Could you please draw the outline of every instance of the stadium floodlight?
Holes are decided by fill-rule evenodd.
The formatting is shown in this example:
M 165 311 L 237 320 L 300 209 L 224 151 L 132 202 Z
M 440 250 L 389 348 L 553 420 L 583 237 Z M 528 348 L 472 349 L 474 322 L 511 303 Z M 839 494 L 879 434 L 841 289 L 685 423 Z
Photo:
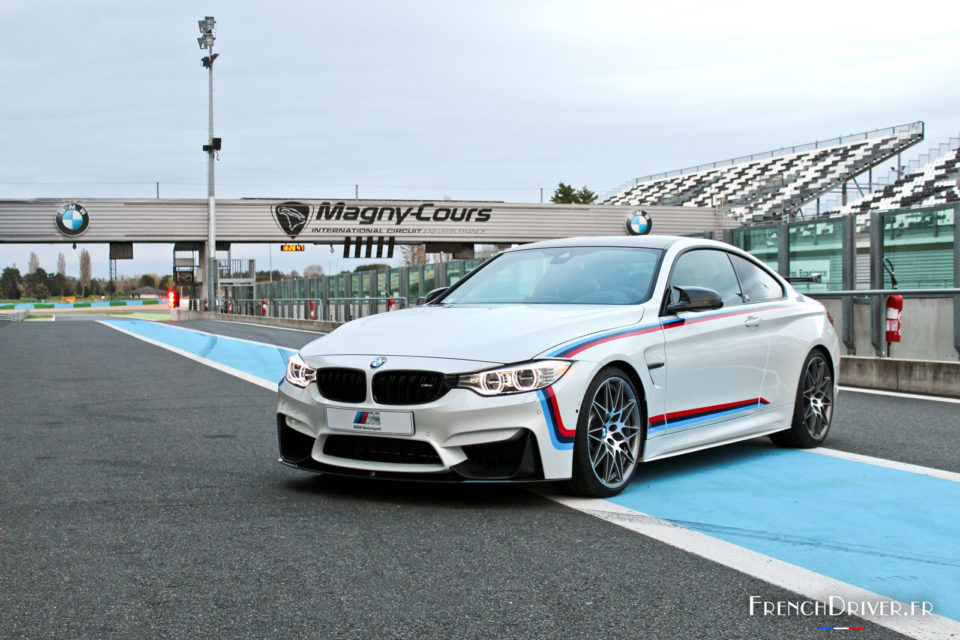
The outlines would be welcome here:
M 218 271 L 216 260 L 216 229 L 215 206 L 214 165 L 217 153 L 221 147 L 219 138 L 214 138 L 213 115 L 213 64 L 219 54 L 213 54 L 215 20 L 211 15 L 197 21 L 201 36 L 197 39 L 201 49 L 207 49 L 210 54 L 202 58 L 203 66 L 209 70 L 208 80 L 209 86 L 208 104 L 209 108 L 208 142 L 202 148 L 208 155 L 208 230 L 204 265 L 205 271 L 205 280 L 204 285 L 207 291 L 206 298 L 215 304 L 217 297 L 216 275 Z

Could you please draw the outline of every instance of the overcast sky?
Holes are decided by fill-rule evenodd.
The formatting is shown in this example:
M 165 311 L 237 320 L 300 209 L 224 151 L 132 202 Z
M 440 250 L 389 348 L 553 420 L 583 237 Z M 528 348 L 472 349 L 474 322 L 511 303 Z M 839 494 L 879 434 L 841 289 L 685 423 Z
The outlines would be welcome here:
M 356 183 L 363 198 L 488 199 L 533 202 L 563 181 L 604 193 L 633 177 L 923 119 L 927 139 L 905 155 L 907 159 L 960 133 L 960 8 L 947 2 L 856 3 L 513 1 L 497 2 L 328 2 L 32 1 L 3 0 L 0 11 L 0 199 L 32 198 L 153 197 L 159 181 L 161 197 L 205 197 L 206 185 L 207 76 L 199 61 L 197 18 L 216 17 L 215 131 L 225 141 L 217 172 L 217 197 L 352 197 Z M 24 272 L 30 250 L 38 250 L 43 268 L 55 271 L 57 252 L 66 252 L 69 275 L 78 275 L 77 254 L 68 246 L 2 245 L 0 267 L 15 263 Z M 120 263 L 121 274 L 169 273 L 172 245 L 136 245 L 135 260 Z M 326 248 L 295 256 L 273 254 L 273 267 L 288 270 L 316 263 L 338 270 L 358 263 L 334 259 Z M 254 257 L 264 269 L 269 259 L 265 245 L 235 245 L 233 257 Z M 107 276 L 107 246 L 91 245 L 95 277 Z

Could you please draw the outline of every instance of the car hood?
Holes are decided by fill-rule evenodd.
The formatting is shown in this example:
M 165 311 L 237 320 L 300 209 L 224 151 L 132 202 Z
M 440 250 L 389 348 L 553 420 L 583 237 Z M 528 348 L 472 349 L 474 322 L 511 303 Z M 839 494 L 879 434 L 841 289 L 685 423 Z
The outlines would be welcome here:
M 300 350 L 304 356 L 361 354 L 375 356 L 411 356 L 458 359 L 501 364 L 524 361 L 551 348 L 579 337 L 636 323 L 642 318 L 643 309 L 639 306 L 583 305 L 499 305 L 489 306 L 457 305 L 453 306 L 425 306 L 361 318 L 343 325 L 329 334 L 310 343 Z

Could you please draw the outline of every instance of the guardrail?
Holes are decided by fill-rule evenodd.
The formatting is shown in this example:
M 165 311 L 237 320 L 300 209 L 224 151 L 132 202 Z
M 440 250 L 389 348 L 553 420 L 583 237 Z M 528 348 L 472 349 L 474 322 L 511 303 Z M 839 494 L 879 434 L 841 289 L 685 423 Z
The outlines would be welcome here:
M 332 297 L 330 298 L 278 298 L 274 299 L 224 298 L 213 301 L 205 299 L 194 299 L 190 301 L 189 310 L 219 312 L 226 315 L 339 322 L 347 322 L 353 319 L 369 315 L 407 308 L 407 300 L 399 297 Z
M 889 343 L 885 343 L 885 299 L 892 295 L 898 295 L 906 299 L 926 299 L 953 298 L 952 329 L 954 350 L 960 355 L 960 288 L 933 288 L 929 289 L 874 289 L 804 292 L 807 296 L 821 300 L 839 299 L 841 303 L 841 338 L 849 354 L 856 354 L 855 304 L 870 304 L 870 341 L 877 357 L 890 357 Z

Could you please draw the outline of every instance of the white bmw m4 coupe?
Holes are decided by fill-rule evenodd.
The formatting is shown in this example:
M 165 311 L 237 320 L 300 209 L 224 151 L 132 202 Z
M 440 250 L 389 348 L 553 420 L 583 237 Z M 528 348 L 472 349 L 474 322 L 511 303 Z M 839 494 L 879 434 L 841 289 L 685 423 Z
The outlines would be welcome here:
M 765 435 L 783 447 L 815 447 L 827 437 L 837 390 L 838 339 L 823 305 L 795 291 L 790 284 L 748 254 L 723 243 L 699 239 L 653 236 L 579 238 L 532 243 L 502 252 L 447 289 L 432 291 L 423 306 L 357 319 L 312 342 L 291 358 L 279 390 L 277 424 L 281 461 L 297 468 L 324 473 L 370 477 L 477 482 L 564 481 L 577 494 L 604 497 L 616 494 L 626 486 L 643 462 Z

